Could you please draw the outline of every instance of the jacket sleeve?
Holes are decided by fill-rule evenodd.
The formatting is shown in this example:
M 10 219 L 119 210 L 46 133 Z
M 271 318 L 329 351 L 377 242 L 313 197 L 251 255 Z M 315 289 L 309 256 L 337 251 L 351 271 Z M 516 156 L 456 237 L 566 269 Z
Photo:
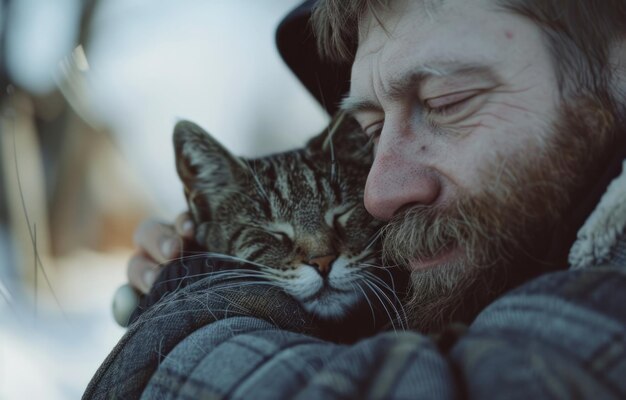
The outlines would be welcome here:
M 225 313 L 220 306 L 233 311 L 236 298 L 228 298 L 221 304 L 205 292 L 203 303 L 197 297 L 189 303 L 182 301 L 194 297 L 189 293 L 178 299 L 174 308 L 158 306 L 145 313 L 130 329 L 102 366 L 88 387 L 84 398 L 149 398 L 313 399 L 366 398 L 429 399 L 466 398 L 477 399 L 518 398 L 523 399 L 626 398 L 626 271 L 614 268 L 567 271 L 545 275 L 505 295 L 483 311 L 465 333 L 449 349 L 441 350 L 432 339 L 414 332 L 384 332 L 346 346 L 317 339 L 306 318 L 299 314 L 285 295 L 250 291 L 246 298 L 248 311 L 255 308 L 250 299 L 262 294 L 261 308 L 275 312 Z M 193 312 L 182 311 L 194 301 L 199 307 Z
M 626 305 L 626 269 L 617 267 L 607 267 L 548 274 L 530 282 L 499 299 L 482 312 L 473 323 L 468 332 L 451 350 L 448 359 L 460 372 L 464 393 L 468 398 L 597 399 L 626 398 Z

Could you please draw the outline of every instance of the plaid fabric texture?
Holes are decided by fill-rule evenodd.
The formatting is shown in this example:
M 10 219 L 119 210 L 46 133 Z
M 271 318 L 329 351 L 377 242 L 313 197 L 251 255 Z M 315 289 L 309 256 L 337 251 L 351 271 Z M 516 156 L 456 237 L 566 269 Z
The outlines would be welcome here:
M 245 291 L 234 290 L 230 284 L 202 279 L 177 291 L 173 297 L 149 309 L 134 323 L 100 368 L 85 392 L 84 399 L 443 399 L 461 398 L 482 399 L 626 399 L 626 267 L 612 266 L 547 274 L 505 295 L 485 309 L 462 336 L 448 349 L 442 350 L 429 338 L 414 332 L 383 332 L 349 345 L 337 344 L 319 339 L 315 326 L 288 296 L 262 285 L 246 287 Z

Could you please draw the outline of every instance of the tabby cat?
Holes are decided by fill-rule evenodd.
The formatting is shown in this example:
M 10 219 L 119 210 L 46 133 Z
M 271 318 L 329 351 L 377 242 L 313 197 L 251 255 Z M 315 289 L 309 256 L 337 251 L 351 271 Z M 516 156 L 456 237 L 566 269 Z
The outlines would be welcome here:
M 260 158 L 246 159 L 234 156 L 200 127 L 188 121 L 178 122 L 174 134 L 177 170 L 183 182 L 190 211 L 196 226 L 196 241 L 210 252 L 229 255 L 257 266 L 267 280 L 277 285 L 300 302 L 304 309 L 321 319 L 334 320 L 340 319 L 357 307 L 378 302 L 388 301 L 389 287 L 379 261 L 380 251 L 377 238 L 381 225 L 368 214 L 363 205 L 362 192 L 372 159 L 371 146 L 357 124 L 345 115 L 339 115 L 331 122 L 330 127 L 309 142 L 304 148 Z

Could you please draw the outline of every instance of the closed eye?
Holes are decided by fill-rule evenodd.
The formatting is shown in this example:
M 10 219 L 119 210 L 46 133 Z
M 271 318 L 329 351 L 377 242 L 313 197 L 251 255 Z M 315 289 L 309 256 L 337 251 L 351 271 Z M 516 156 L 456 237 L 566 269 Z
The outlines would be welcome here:
M 350 204 L 343 204 L 330 209 L 325 213 L 324 219 L 328 227 L 334 228 L 337 224 L 341 225 L 345 225 L 347 218 L 351 212 L 355 207 Z
M 380 120 L 370 124 L 367 126 L 363 128 L 363 130 L 367 136 L 370 140 L 370 141 L 374 141 L 379 137 L 381 133 L 383 128 L 384 120 Z
M 429 114 L 436 114 L 444 116 L 452 114 L 461 110 L 467 101 L 468 101 L 484 91 L 475 89 L 476 90 L 469 90 L 445 95 L 427 99 L 424 102 L 425 108 Z
M 266 225 L 264 230 L 275 238 L 283 243 L 287 244 L 291 244 L 295 236 L 295 232 L 293 227 L 290 223 L 286 222 L 278 222 L 274 221 L 276 222 L 271 222 Z
M 336 214 L 333 219 L 333 228 L 337 230 L 343 229 L 346 225 L 346 224 L 352 213 L 356 208 L 357 207 L 353 207 L 344 212 Z
M 286 232 L 276 231 L 269 231 L 270 234 L 278 240 L 285 244 L 290 244 L 292 243 L 292 239 Z

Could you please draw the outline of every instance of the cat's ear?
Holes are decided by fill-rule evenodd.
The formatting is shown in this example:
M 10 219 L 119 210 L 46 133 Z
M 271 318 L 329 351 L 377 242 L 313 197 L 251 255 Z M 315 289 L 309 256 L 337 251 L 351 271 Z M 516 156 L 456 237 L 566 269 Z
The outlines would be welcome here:
M 335 115 L 327 128 L 321 133 L 312 139 L 307 143 L 306 148 L 310 153 L 329 155 L 339 160 L 344 161 L 371 164 L 373 157 L 373 148 L 372 143 L 356 121 L 343 111 L 339 111 Z
M 188 196 L 194 194 L 193 198 L 189 198 L 190 202 L 198 201 L 216 203 L 227 194 L 239 186 L 239 182 L 245 174 L 246 168 L 245 164 L 240 158 L 233 155 L 216 140 L 200 127 L 189 121 L 181 121 L 176 124 L 173 137 L 175 152 L 177 172 L 185 187 L 185 192 Z

